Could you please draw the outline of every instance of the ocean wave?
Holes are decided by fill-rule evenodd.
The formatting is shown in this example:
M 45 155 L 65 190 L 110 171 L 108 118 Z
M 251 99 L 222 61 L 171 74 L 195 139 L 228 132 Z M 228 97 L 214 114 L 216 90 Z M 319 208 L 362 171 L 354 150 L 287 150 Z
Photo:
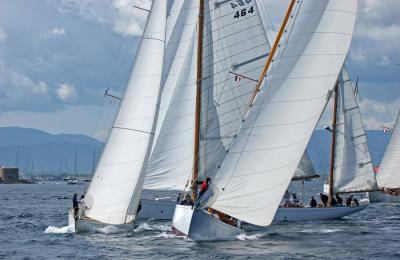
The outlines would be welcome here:
M 74 233 L 75 231 L 75 230 L 74 226 L 68 226 L 60 227 L 50 226 L 45 229 L 44 233 L 51 234 L 61 234 Z
M 244 233 L 241 234 L 237 236 L 238 239 L 243 241 L 246 240 L 257 240 L 263 237 L 264 235 L 265 234 L 258 233 L 249 235 Z

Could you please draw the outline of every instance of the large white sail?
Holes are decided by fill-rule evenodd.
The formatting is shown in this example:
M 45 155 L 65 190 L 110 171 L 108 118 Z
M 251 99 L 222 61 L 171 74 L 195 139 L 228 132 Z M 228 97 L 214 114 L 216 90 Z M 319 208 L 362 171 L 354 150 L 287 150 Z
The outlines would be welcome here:
M 195 111 L 196 79 L 196 73 L 197 69 L 196 58 L 197 54 L 196 49 L 196 37 L 192 36 L 192 41 L 189 47 L 181 73 L 172 97 L 156 143 L 153 149 L 146 176 L 145 185 L 145 189 L 170 190 L 181 190 L 185 185 L 190 175 L 193 161 L 193 154 Z
M 193 158 L 193 138 L 195 100 L 196 68 L 195 66 L 196 54 L 195 50 L 196 46 L 195 29 L 197 21 L 198 7 L 198 1 L 184 1 L 178 0 L 173 3 L 172 10 L 177 17 L 173 28 L 170 28 L 171 32 L 171 37 L 167 44 L 164 60 L 163 78 L 165 76 L 160 107 L 160 112 L 157 123 L 156 134 L 151 156 L 146 174 L 144 189 L 169 190 L 179 190 L 183 188 L 190 175 Z M 169 24 L 174 23 L 169 20 Z
M 379 172 L 376 175 L 377 180 L 379 188 L 400 189 L 400 113 L 399 111 L 394 127 L 392 131 L 390 140 L 387 148 L 385 152 L 381 163 Z
M 311 161 L 307 152 L 306 150 L 305 152 L 304 152 L 299 164 L 296 169 L 293 178 L 293 180 L 300 180 L 314 178 L 318 177 L 318 176 L 315 171 Z
M 181 74 L 184 61 L 186 55 L 196 26 L 198 10 L 198 1 L 184 1 L 180 7 L 179 3 L 182 1 L 178 0 L 172 6 L 176 20 L 177 21 L 173 22 L 174 17 L 170 17 L 169 22 L 170 29 L 169 27 L 170 35 L 166 46 L 165 55 L 163 61 L 162 88 L 163 88 L 157 125 L 155 137 L 155 140 L 157 140 L 164 120 L 180 75 Z M 179 12 L 178 16 L 175 12 Z
M 200 159 L 200 179 L 204 179 L 204 175 L 213 176 L 228 149 L 234 135 L 239 128 L 245 116 L 251 95 L 270 48 L 266 36 L 257 5 L 255 0 L 237 1 L 211 0 L 213 1 L 206 1 L 204 13 L 203 56 L 203 68 L 201 102 Z
M 215 209 L 254 225 L 266 226 L 271 223 L 284 193 L 287 188 L 321 114 L 338 76 L 349 48 L 352 37 L 356 16 L 357 6 L 357 0 L 308 0 L 298 2 L 292 18 L 290 27 L 268 74 L 266 84 L 258 94 L 257 98 L 223 162 L 212 182 L 212 190 L 215 194 L 208 200 L 208 205 Z
M 335 130 L 336 139 L 334 159 L 334 192 L 352 192 L 376 189 L 377 187 L 368 146 L 366 134 L 363 124 L 357 100 L 355 95 L 353 86 L 345 67 L 343 67 L 338 79 L 337 115 L 336 118 L 336 132 Z
M 167 3 L 163 0 L 154 0 L 151 9 L 128 84 L 117 115 L 110 134 L 85 197 L 85 203 L 88 208 L 85 212 L 86 216 L 104 223 L 119 224 L 130 222 L 134 217 L 142 189 L 144 175 L 151 149 L 155 123 L 157 116 L 164 51 Z M 134 211 L 133 216 L 128 215 L 128 211 Z

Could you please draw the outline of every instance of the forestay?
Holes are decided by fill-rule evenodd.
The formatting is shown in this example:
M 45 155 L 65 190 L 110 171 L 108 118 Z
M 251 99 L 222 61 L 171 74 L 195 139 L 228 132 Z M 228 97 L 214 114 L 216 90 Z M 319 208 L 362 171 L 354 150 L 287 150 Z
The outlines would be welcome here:
M 266 36 L 255 0 L 213 0 L 206 1 L 204 13 L 203 60 L 203 73 L 201 99 L 200 160 L 200 179 L 204 179 L 204 175 L 213 176 L 218 166 L 224 157 L 232 141 L 233 137 L 242 123 L 249 103 L 251 94 L 270 48 Z
M 307 152 L 306 150 L 305 152 L 304 152 L 299 164 L 296 169 L 295 172 L 293 179 L 296 180 L 301 180 L 318 177 L 318 176 L 315 171 L 311 161 Z
M 85 197 L 85 203 L 88 208 L 84 214 L 88 217 L 109 224 L 121 224 L 130 222 L 134 219 L 143 184 L 144 175 L 151 149 L 158 108 L 157 104 L 159 100 L 161 79 L 165 40 L 166 11 L 167 7 L 166 0 L 154 0 L 151 9 L 128 84 L 117 115 L 110 134 Z M 134 214 L 128 215 L 128 211 Z
M 397 117 L 396 122 L 392 131 L 390 141 L 386 150 L 383 157 L 380 167 L 380 169 L 376 176 L 379 187 L 381 188 L 400 189 L 400 111 Z
M 354 28 L 357 6 L 357 0 L 308 0 L 299 2 L 296 7 L 286 39 L 281 46 L 267 77 L 268 87 L 264 86 L 258 94 L 254 105 L 250 108 L 249 115 L 243 124 L 221 166 L 212 182 L 212 188 L 214 195 L 208 201 L 208 205 L 215 209 L 254 225 L 266 226 L 271 223 L 284 193 L 288 186 L 320 116 L 338 76 L 349 48 Z
M 367 139 L 361 116 L 360 111 L 351 80 L 345 67 L 343 67 L 338 79 L 338 89 L 336 127 L 336 137 L 334 167 L 334 192 L 352 192 L 376 189 L 377 187 L 368 146 Z
M 165 117 L 160 132 L 157 142 L 153 149 L 146 177 L 145 184 L 145 189 L 172 190 L 181 190 L 185 185 L 191 173 L 193 158 L 193 154 L 195 111 L 196 77 L 196 39 L 192 36 L 192 41 L 185 59 L 184 65 Z

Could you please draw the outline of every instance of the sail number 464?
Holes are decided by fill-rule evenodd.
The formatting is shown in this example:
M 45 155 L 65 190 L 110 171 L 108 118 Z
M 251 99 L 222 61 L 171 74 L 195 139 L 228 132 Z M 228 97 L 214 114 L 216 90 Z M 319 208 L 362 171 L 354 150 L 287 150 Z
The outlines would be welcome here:
M 235 18 L 239 19 L 238 18 L 246 16 L 246 14 L 251 13 L 255 12 L 254 11 L 254 9 L 252 5 L 250 8 L 246 8 L 236 12 L 234 15 L 234 19 Z

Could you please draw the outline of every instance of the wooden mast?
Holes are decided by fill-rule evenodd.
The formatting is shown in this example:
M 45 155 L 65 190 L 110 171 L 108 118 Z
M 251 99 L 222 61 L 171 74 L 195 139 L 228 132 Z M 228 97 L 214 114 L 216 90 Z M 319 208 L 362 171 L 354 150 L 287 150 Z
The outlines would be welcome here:
M 267 72 L 273 60 L 273 58 L 279 46 L 280 41 L 285 30 L 287 23 L 292 12 L 294 6 L 297 0 L 291 0 L 291 1 L 286 11 L 283 22 L 282 23 L 276 38 L 269 54 L 261 74 L 260 75 L 258 79 L 258 82 L 252 95 L 250 101 L 250 106 L 252 105 L 255 98 L 260 89 Z
M 332 129 L 331 149 L 330 164 L 330 171 L 328 183 L 329 187 L 328 204 L 329 208 L 330 207 L 332 206 L 333 188 L 334 169 L 335 157 L 336 136 L 337 113 L 338 90 L 338 88 L 339 80 L 338 80 L 335 85 L 334 90 L 334 99 L 333 108 Z
M 199 169 L 199 151 L 200 125 L 201 103 L 201 96 L 202 64 L 203 40 L 204 14 L 204 0 L 199 0 L 198 26 L 197 43 L 197 64 L 196 87 L 196 95 L 195 118 L 195 125 L 194 142 L 193 165 L 193 173 L 191 182 L 192 188 L 192 196 L 193 200 L 197 200 L 197 181 Z

